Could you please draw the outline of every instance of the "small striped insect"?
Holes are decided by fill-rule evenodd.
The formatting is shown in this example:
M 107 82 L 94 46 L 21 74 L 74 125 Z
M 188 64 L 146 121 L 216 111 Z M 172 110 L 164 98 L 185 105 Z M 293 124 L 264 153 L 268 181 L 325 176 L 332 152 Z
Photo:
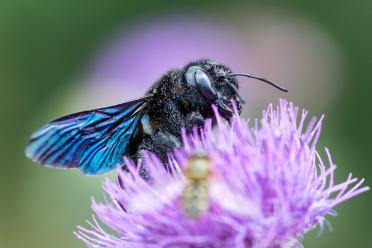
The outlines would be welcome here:
M 209 206 L 209 181 L 212 173 L 211 168 L 211 162 L 207 154 L 201 151 L 192 155 L 187 162 L 185 167 L 184 174 L 186 176 L 187 182 L 183 192 L 183 197 L 182 202 L 185 213 L 187 216 L 193 219 L 196 219 L 201 216 L 204 212 L 208 210 Z

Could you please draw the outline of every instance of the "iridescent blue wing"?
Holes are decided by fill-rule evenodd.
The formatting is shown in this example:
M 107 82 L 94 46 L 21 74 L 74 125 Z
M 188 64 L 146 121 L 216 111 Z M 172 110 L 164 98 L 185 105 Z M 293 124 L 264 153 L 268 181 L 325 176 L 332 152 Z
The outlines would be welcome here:
M 78 168 L 86 174 L 93 175 L 104 173 L 124 165 L 122 158 L 126 153 L 130 139 L 146 106 L 147 97 L 113 106 L 80 112 L 65 116 L 55 120 L 47 124 L 33 134 L 26 148 L 26 156 L 35 161 L 47 165 L 60 168 Z

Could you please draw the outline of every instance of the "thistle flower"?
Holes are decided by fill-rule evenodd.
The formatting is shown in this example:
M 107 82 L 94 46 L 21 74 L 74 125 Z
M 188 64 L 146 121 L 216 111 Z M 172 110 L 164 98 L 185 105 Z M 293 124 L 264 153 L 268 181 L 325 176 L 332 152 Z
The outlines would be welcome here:
M 327 215 L 336 216 L 334 206 L 370 189 L 362 186 L 364 180 L 358 180 L 350 174 L 344 182 L 338 184 L 334 182 L 335 165 L 332 160 L 329 151 L 325 149 L 326 160 L 322 159 L 316 147 L 320 133 L 323 116 L 318 122 L 312 117 L 306 128 L 305 122 L 308 112 L 302 111 L 282 99 L 279 106 L 275 108 L 271 105 L 263 112 L 260 125 L 257 120 L 252 127 L 237 115 L 233 116 L 229 124 L 224 122 L 216 111 L 217 129 L 212 129 L 211 121 L 206 122 L 203 130 L 195 130 L 191 136 L 183 134 L 183 147 L 175 151 L 169 158 L 169 165 L 167 170 L 155 156 L 149 155 L 141 163 L 149 170 L 151 177 L 150 183 L 143 180 L 139 174 L 139 169 L 131 161 L 127 160 L 129 173 L 119 172 L 120 184 L 107 180 L 103 186 L 110 199 L 104 203 L 93 202 L 92 207 L 101 221 L 116 233 L 112 235 L 103 230 L 94 217 L 89 228 L 79 227 L 75 234 L 90 247 L 259 247 L 301 247 L 301 239 L 306 232 L 318 226 L 323 230 Z M 210 163 L 210 175 L 200 177 L 199 192 L 195 189 L 193 197 L 186 196 L 191 184 L 196 182 L 184 166 L 190 163 L 190 156 L 201 150 L 205 152 Z M 190 206 L 200 211 L 190 213 Z M 184 202 L 190 198 L 196 201 Z M 198 164 L 196 172 L 202 168 Z

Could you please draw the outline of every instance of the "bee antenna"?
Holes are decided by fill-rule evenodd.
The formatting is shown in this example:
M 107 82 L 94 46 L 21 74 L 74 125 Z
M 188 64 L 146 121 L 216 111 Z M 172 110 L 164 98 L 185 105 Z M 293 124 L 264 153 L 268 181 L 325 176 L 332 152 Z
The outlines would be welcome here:
M 249 78 L 258 79 L 256 80 L 262 81 L 280 90 L 284 92 L 288 92 L 288 90 L 281 86 L 269 80 L 262 77 L 261 77 L 246 73 L 234 73 L 230 75 L 235 77 L 238 76 L 244 76 Z

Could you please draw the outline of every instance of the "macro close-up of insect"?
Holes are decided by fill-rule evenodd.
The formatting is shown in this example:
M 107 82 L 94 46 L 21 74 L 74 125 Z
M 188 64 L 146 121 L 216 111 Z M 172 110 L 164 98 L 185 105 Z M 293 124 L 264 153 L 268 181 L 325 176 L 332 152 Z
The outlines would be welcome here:
M 191 218 L 197 218 L 204 212 L 208 209 L 209 193 L 209 180 L 211 176 L 212 172 L 211 167 L 211 162 L 209 158 L 205 152 L 199 151 L 190 157 L 186 164 L 184 173 L 187 179 L 187 183 L 184 189 L 183 196 L 183 207 L 187 215 Z
M 34 1 L 4 1 L 0 8 L 1 93 L 2 109 L 0 157 L 1 161 L 0 248 L 50 248 L 140 248 L 145 247 L 190 248 L 213 247 L 219 248 L 338 247 L 372 247 L 368 232 L 372 227 L 370 207 L 372 203 L 371 190 L 372 166 L 368 166 L 370 162 L 372 116 L 368 114 L 372 103 L 369 91 L 372 79 L 368 69 L 372 51 L 371 15 L 372 2 L 330 1 L 241 1 L 230 2 L 202 1 L 105 1 Z
M 50 122 L 33 134 L 26 148 L 26 155 L 34 161 L 50 166 L 60 168 L 79 168 L 84 174 L 93 175 L 105 173 L 124 165 L 123 155 L 138 161 L 145 151 L 151 151 L 165 161 L 167 152 L 181 144 L 181 129 L 185 128 L 188 133 L 195 127 L 203 125 L 204 120 L 214 116 L 212 105 L 215 105 L 223 117 L 228 120 L 234 112 L 232 104 L 235 102 L 237 110 L 240 114 L 244 101 L 239 93 L 239 87 L 236 77 L 243 76 L 263 81 L 285 92 L 287 90 L 264 78 L 245 73 L 234 73 L 227 67 L 210 60 L 200 60 L 191 63 L 183 69 L 169 71 L 149 89 L 145 97 L 113 106 L 85 111 L 65 116 Z

